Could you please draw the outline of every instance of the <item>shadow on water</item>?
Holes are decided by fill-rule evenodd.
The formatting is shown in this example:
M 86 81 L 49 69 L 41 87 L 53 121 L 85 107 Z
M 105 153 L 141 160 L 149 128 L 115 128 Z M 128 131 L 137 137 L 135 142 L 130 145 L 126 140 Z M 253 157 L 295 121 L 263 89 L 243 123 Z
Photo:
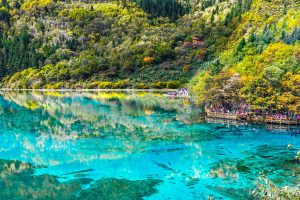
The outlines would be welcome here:
M 157 192 L 155 188 L 162 181 L 153 179 L 145 180 L 131 181 L 124 179 L 105 178 L 94 182 L 92 179 L 84 178 L 80 178 L 62 183 L 57 180 L 57 177 L 45 174 L 46 175 L 35 176 L 34 173 L 35 167 L 27 163 L 16 161 L 0 160 L 0 198 L 12 200 L 16 199 L 20 200 L 37 199 L 51 199 L 55 200 L 78 199 L 99 199 L 103 200 L 136 199 L 141 199 L 144 197 L 149 196 Z M 87 189 L 83 187 L 88 184 L 90 185 Z

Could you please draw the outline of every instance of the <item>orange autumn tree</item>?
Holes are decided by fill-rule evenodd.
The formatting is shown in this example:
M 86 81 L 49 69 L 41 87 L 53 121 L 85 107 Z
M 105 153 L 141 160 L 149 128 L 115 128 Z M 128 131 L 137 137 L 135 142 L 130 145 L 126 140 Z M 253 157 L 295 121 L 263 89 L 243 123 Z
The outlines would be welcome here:
M 154 60 L 154 58 L 149 56 L 147 56 L 143 58 L 143 62 L 147 64 L 152 63 Z

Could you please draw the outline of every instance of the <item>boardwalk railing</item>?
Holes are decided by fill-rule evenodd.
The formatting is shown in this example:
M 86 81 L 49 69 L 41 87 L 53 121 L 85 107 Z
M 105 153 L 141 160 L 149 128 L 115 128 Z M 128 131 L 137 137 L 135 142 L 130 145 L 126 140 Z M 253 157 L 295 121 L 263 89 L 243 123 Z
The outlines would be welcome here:
M 254 116 L 248 115 L 247 117 L 245 116 L 242 117 L 232 113 L 227 113 L 215 112 L 207 111 L 206 114 L 207 117 L 210 118 L 226 119 L 233 120 L 245 120 L 255 122 L 262 122 L 272 124 L 292 125 L 300 125 L 300 121 L 287 119 L 283 118 L 276 119 L 268 117 L 264 118 L 262 116 L 258 117 L 259 116 Z
M 283 119 L 282 118 L 276 119 L 270 118 L 266 118 L 265 121 L 266 123 L 275 124 L 291 125 L 296 125 L 299 123 L 295 120 Z

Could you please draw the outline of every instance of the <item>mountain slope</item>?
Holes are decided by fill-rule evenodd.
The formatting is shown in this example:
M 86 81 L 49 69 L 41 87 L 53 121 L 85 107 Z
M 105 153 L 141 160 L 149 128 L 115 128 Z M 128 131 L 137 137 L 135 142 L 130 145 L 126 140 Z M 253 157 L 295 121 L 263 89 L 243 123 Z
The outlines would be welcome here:
M 299 112 L 299 64 L 300 16 L 298 0 L 279 1 L 259 0 L 178 0 L 86 1 L 20 0 L 8 1 L 2 0 L 0 12 L 1 28 L 0 48 L 0 75 L 3 79 L 1 87 L 14 88 L 159 88 L 177 88 L 192 80 L 190 86 L 199 104 L 249 104 L 255 109 L 271 110 L 275 109 Z
M 249 8 L 249 0 L 227 2 L 211 0 L 200 1 L 174 0 L 163 1 L 157 0 L 123 1 L 56 1 L 48 0 L 20 1 L 2 1 L 1 12 L 1 46 L 0 75 L 4 78 L 2 87 L 17 88 L 64 88 L 68 87 L 109 88 L 129 87 L 142 88 L 175 88 L 187 82 L 206 61 L 211 60 L 225 48 L 229 37 L 239 22 L 236 18 Z
M 300 2 L 291 0 L 283 2 L 278 0 L 271 1 L 256 0 L 252 2 L 250 10 L 244 13 L 241 17 L 240 23 L 233 32 L 229 39 L 226 50 L 219 54 L 215 60 L 207 65 L 206 70 L 201 71 L 192 82 L 192 87 L 195 95 L 198 96 L 198 103 L 209 105 L 230 105 L 234 104 L 238 106 L 245 104 L 250 105 L 252 109 L 257 109 L 265 111 L 270 111 L 274 110 L 287 112 L 290 111 L 295 114 L 300 112 L 300 16 Z

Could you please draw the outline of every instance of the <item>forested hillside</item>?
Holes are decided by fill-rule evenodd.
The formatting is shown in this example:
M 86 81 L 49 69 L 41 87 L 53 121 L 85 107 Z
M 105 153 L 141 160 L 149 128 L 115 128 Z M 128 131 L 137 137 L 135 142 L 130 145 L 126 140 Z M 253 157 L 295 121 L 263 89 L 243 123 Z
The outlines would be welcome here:
M 1 47 L 0 74 L 3 79 L 2 86 L 12 88 L 123 88 L 127 87 L 136 88 L 176 88 L 188 82 L 194 76 L 196 71 L 206 66 L 206 62 L 215 59 L 218 54 L 227 48 L 227 42 L 239 24 L 243 13 L 250 9 L 251 0 L 228 1 L 204 0 L 193 1 L 187 0 L 155 0 L 83 1 L 67 0 L 63 1 L 43 0 L 24 1 L 20 0 L 2 0 L 0 17 L 1 23 L 0 45 Z
M 235 27 L 226 44 L 227 48 L 207 63 L 205 70 L 200 71 L 192 81 L 192 88 L 194 93 L 198 98 L 198 103 L 208 105 L 231 105 L 231 107 L 245 105 L 249 105 L 252 110 L 271 112 L 273 111 L 288 112 L 295 114 L 300 113 L 300 9 L 300 0 L 253 0 L 250 9 L 238 18 L 239 24 Z
M 236 102 L 247 103 L 258 109 L 277 108 L 298 111 L 300 102 L 300 71 L 300 13 L 298 0 L 233 0 L 229 1 L 217 0 L 121 0 L 117 1 L 77 0 L 32 0 L 2 0 L 0 12 L 1 27 L 0 42 L 1 49 L 0 64 L 0 72 L 3 87 L 16 88 L 177 88 L 191 81 L 191 87 L 200 104 L 229 103 Z

